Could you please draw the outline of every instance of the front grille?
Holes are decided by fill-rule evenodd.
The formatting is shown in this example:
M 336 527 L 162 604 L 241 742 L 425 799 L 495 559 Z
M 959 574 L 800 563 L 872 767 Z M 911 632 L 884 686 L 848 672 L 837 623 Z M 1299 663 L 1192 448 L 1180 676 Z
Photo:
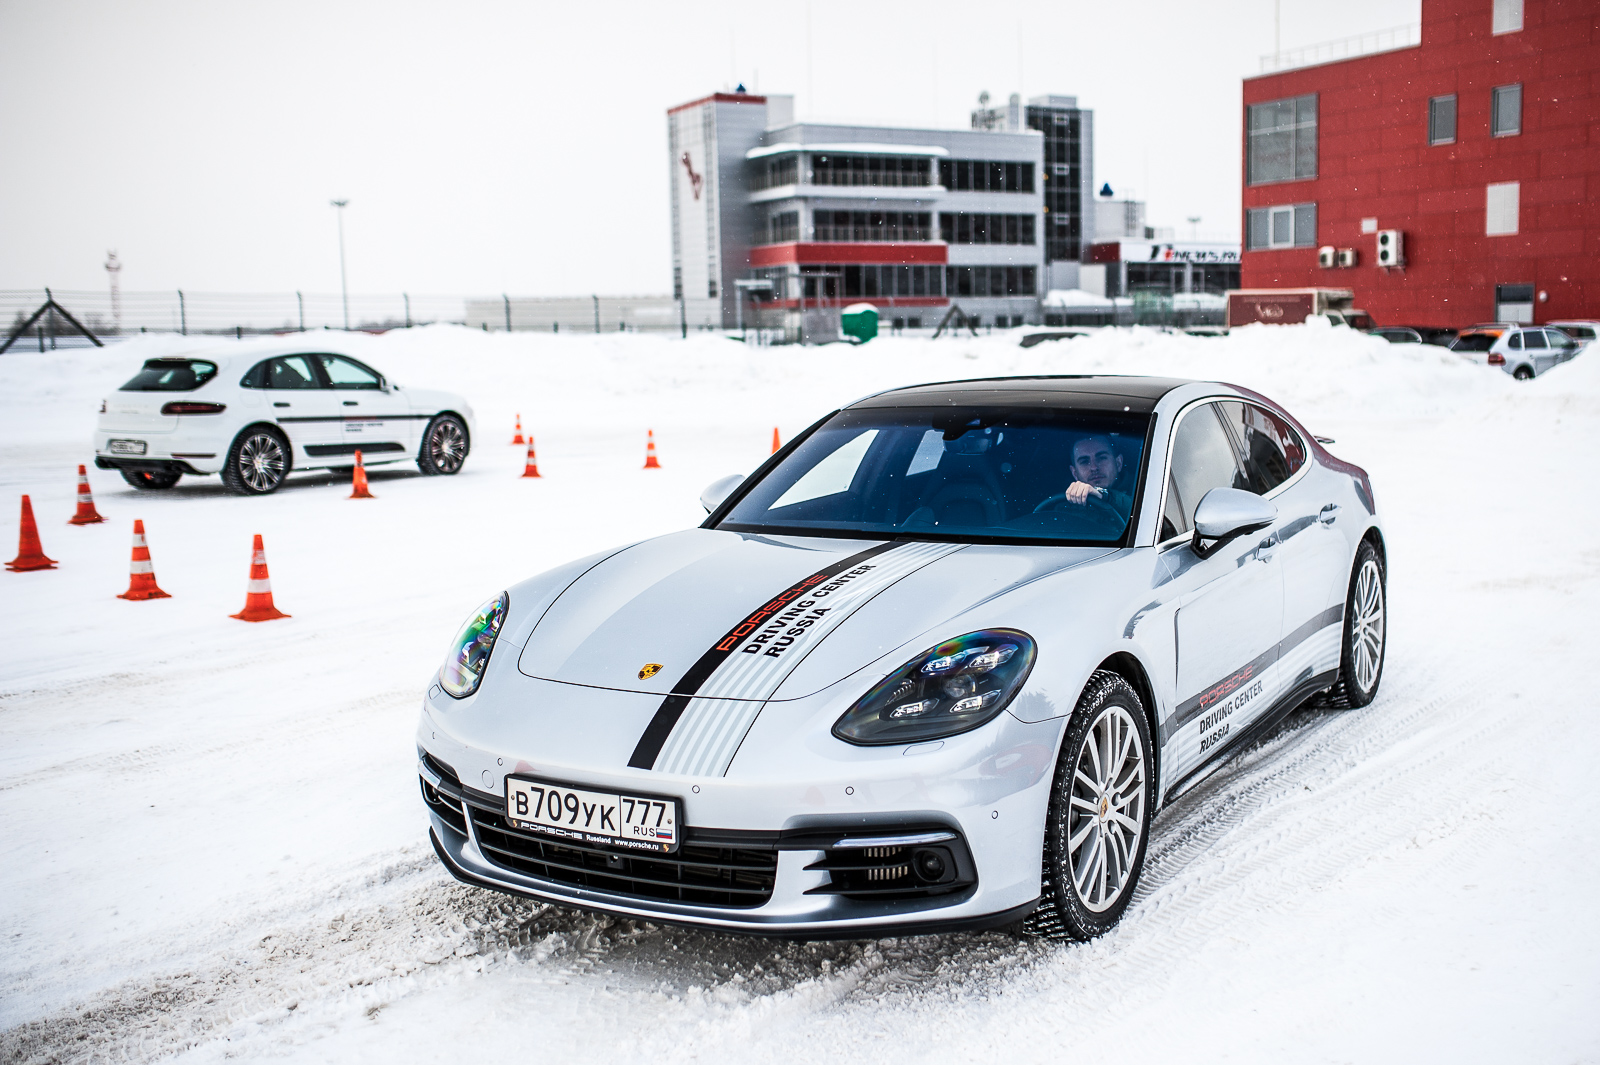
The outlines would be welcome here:
M 761 906 L 770 899 L 775 881 L 777 854 L 775 849 L 722 846 L 693 841 L 693 831 L 688 829 L 677 853 L 648 855 L 565 841 L 559 842 L 511 828 L 499 812 L 471 802 L 469 808 L 481 852 L 493 863 L 526 875 L 583 888 L 639 898 L 723 907 L 747 908 Z

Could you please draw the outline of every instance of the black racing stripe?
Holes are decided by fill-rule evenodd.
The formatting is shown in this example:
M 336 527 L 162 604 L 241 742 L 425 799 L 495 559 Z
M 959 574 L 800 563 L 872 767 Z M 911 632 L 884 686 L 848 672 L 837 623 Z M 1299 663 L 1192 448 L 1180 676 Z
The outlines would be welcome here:
M 1248 681 L 1269 665 L 1327 626 L 1341 622 L 1344 615 L 1344 604 L 1340 603 L 1324 610 L 1286 636 L 1275 645 L 1244 666 L 1202 692 L 1180 704 L 1175 713 L 1163 722 L 1160 730 L 1163 743 L 1200 714 Z
M 741 639 L 806 590 L 897 546 L 898 542 L 890 541 L 859 552 L 835 563 L 793 585 L 743 619 L 707 650 L 679 680 L 660 706 L 642 735 L 628 763 L 630 768 L 651 769 L 667 739 L 694 695 L 737 645 Z

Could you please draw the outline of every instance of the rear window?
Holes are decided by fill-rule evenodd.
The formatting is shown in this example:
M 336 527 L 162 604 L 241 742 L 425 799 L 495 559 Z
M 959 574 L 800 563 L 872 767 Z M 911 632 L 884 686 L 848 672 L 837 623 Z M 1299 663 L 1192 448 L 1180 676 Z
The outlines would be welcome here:
M 134 392 L 183 392 L 195 390 L 215 376 L 218 370 L 216 363 L 202 360 L 182 359 L 152 359 L 146 361 L 140 371 L 118 390 Z
M 1498 334 L 1480 333 L 1465 334 L 1457 338 L 1451 346 L 1451 350 L 1461 352 L 1477 353 L 1488 352 L 1498 338 Z
M 1562 332 L 1573 339 L 1582 341 L 1595 339 L 1596 333 L 1594 327 L 1584 326 L 1570 326 L 1564 325 L 1556 327 Z

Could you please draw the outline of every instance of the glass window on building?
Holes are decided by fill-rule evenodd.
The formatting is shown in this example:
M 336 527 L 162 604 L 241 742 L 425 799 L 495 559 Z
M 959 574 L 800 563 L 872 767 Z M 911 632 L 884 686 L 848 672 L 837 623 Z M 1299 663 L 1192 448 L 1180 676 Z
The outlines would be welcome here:
M 1516 135 L 1521 133 L 1522 99 L 1522 86 L 1518 84 L 1494 88 L 1493 93 L 1492 120 L 1492 136 L 1499 137 Z
M 1246 210 L 1246 250 L 1254 250 L 1297 247 L 1315 247 L 1317 242 L 1316 203 L 1305 203 Z
M 1312 94 L 1250 106 L 1248 112 L 1247 182 L 1251 185 L 1308 179 L 1317 177 L 1317 95 Z
M 1456 125 L 1457 99 L 1455 94 L 1429 98 L 1428 135 L 1430 145 L 1452 144 L 1456 139 Z

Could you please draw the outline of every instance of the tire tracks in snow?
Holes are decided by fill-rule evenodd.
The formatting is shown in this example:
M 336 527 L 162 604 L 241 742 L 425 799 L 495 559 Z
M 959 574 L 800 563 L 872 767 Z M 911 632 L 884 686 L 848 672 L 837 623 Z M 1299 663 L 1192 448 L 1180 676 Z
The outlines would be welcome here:
M 1418 826 L 1383 815 L 1419 788 L 1434 796 L 1427 809 L 1472 810 L 1483 766 L 1463 754 L 1493 747 L 1484 740 L 1506 722 L 1484 711 L 1493 698 L 1478 677 L 1441 682 L 1444 667 L 1392 671 L 1384 694 L 1370 707 L 1352 711 L 1304 711 L 1181 796 L 1156 822 L 1140 891 L 1120 928 L 1092 945 L 1021 942 L 1002 932 L 810 945 L 747 939 L 599 916 L 514 899 L 454 883 L 423 847 L 370 878 L 308 891 L 210 946 L 206 963 L 147 980 L 128 981 L 81 1005 L 0 1032 L 4 1058 L 27 1063 L 149 1059 L 220 1040 L 270 1043 L 300 1015 L 377 1012 L 393 1000 L 508 967 L 555 981 L 598 979 L 666 1000 L 722 1003 L 693 1013 L 699 1037 L 736 1042 L 751 1038 L 750 1021 L 896 1002 L 916 1013 L 945 1009 L 1019 988 L 1092 986 L 1111 967 L 1118 981 L 1158 989 L 1170 957 L 1199 949 L 1258 910 L 1336 880 L 1370 851 L 1399 844 Z M 641 1037 L 668 1061 L 680 1053 L 678 1024 Z

